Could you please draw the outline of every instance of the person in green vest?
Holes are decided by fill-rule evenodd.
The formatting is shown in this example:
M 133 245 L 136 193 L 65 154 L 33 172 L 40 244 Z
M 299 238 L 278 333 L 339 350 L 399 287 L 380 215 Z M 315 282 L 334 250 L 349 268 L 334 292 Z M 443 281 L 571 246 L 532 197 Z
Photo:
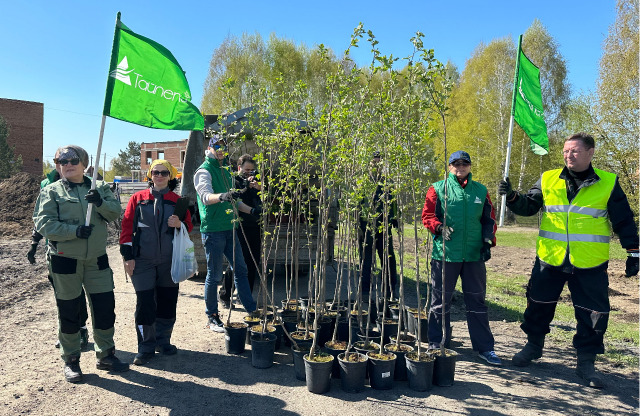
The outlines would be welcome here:
M 247 265 L 244 260 L 242 248 L 236 232 L 238 210 L 253 215 L 259 215 L 258 209 L 250 207 L 239 200 L 241 192 L 233 188 L 234 183 L 227 155 L 227 145 L 222 137 L 215 135 L 210 139 L 204 162 L 194 174 L 194 185 L 198 195 L 197 199 L 199 214 L 201 222 L 200 229 L 207 262 L 207 272 L 204 288 L 205 312 L 208 318 L 207 328 L 215 332 L 224 332 L 223 324 L 218 311 L 217 285 L 222 281 L 223 263 L 223 254 L 234 269 L 234 282 L 240 299 L 246 311 L 251 314 L 257 309 L 249 286 Z
M 86 299 L 84 289 L 82 289 L 82 297 L 85 301 L 80 303 L 80 318 L 81 351 L 86 352 L 88 349 L 89 334 L 86 326 L 86 322 L 88 318 L 88 314 L 86 304 Z M 57 150 L 54 156 L 55 169 L 46 174 L 44 179 L 40 182 L 40 189 L 44 188 L 48 185 L 57 181 L 61 178 L 60 174 L 61 166 L 57 161 L 59 154 Z M 35 257 L 39 243 L 44 238 L 34 227 L 32 231 L 32 241 L 31 246 L 27 254 L 27 259 L 32 265 L 36 263 L 36 259 Z M 48 278 L 53 288 L 53 279 L 49 273 Z M 55 345 L 56 349 L 60 347 L 60 343 L 57 338 Z
M 501 365 L 502 361 L 494 352 L 494 339 L 489 324 L 488 309 L 485 303 L 486 287 L 486 273 L 485 262 L 491 258 L 490 250 L 495 244 L 496 225 L 494 208 L 486 187 L 478 182 L 472 180 L 470 155 L 464 151 L 456 151 L 449 157 L 449 173 L 447 179 L 434 183 L 428 190 L 422 214 L 423 225 L 434 235 L 431 266 L 432 286 L 431 305 L 429 315 L 429 348 L 438 349 L 443 339 L 442 328 L 443 308 L 442 279 L 443 265 L 445 272 L 444 314 L 446 328 L 450 328 L 450 303 L 459 276 L 461 278 L 468 328 L 473 350 L 478 352 L 478 357 L 492 365 Z M 446 189 L 446 210 L 445 207 L 445 185 Z
M 627 250 L 626 276 L 638 275 L 638 232 L 630 206 L 616 174 L 593 168 L 591 164 L 595 149 L 594 138 L 586 133 L 576 133 L 565 139 L 563 154 L 566 167 L 544 172 L 538 182 L 525 194 L 514 191 L 508 178 L 499 183 L 499 193 L 506 196 L 507 206 L 517 215 L 529 216 L 543 210 L 536 250 L 537 255 L 526 291 L 527 306 L 521 328 L 527 335 L 528 341 L 522 350 L 514 355 L 512 363 L 517 366 L 526 366 L 542 356 L 545 335 L 549 333 L 557 302 L 566 282 L 571 294 L 577 322 L 573 345 L 577 352 L 577 373 L 589 387 L 602 388 L 605 383 L 594 367 L 596 355 L 604 353 L 603 341 L 609 318 L 608 278 L 609 242 L 612 229 L 619 237 L 621 246 Z

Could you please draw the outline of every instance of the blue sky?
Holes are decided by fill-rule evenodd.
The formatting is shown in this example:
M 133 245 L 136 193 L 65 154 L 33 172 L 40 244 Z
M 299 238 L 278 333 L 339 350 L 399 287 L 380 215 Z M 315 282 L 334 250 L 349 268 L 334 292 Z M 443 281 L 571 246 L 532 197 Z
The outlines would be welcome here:
M 91 154 L 96 154 L 116 13 L 122 11 L 122 20 L 129 28 L 162 44 L 172 52 L 186 72 L 195 105 L 199 106 L 212 52 L 226 36 L 257 32 L 266 38 L 270 33 L 312 46 L 322 43 L 339 54 L 347 47 L 354 28 L 360 22 L 375 33 L 382 53 L 402 57 L 411 52 L 410 39 L 418 29 L 425 34 L 425 47 L 433 48 L 438 59 L 455 63 L 461 72 L 477 44 L 508 36 L 515 41 L 538 17 L 558 43 L 569 69 L 568 77 L 574 93 L 593 91 L 596 83 L 602 42 L 615 18 L 615 0 L 540 0 L 535 2 L 495 1 L 399 1 L 395 2 L 327 0 L 314 2 L 245 0 L 241 2 L 197 1 L 56 1 L 46 0 L 28 1 L 1 0 L 0 48 L 3 58 L 0 65 L 0 97 L 44 103 L 44 136 L 43 157 L 50 160 L 58 146 L 71 143 L 82 145 Z M 186 139 L 189 133 L 150 129 L 107 118 L 102 152 L 107 154 L 107 165 L 129 141 L 147 142 Z M 367 65 L 371 58 L 364 44 L 354 56 L 360 65 Z

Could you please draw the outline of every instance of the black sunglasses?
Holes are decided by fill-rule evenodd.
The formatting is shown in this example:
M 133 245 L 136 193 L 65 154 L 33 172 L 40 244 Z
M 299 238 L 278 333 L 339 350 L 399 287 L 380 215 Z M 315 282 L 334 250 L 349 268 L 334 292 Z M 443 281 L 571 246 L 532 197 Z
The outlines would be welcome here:
M 219 150 L 224 150 L 226 149 L 226 145 L 224 144 L 214 144 L 214 147 L 213 145 L 214 150 L 218 151 Z
M 467 166 L 471 165 L 471 163 L 466 161 L 457 161 L 453 163 L 452 164 L 452 165 L 458 167 Z
M 168 170 L 162 171 L 153 170 L 152 173 L 151 171 L 152 176 L 160 176 L 165 177 L 169 176 L 170 172 Z
M 71 163 L 71 165 L 78 165 L 80 162 L 79 158 L 73 158 L 71 159 L 54 159 L 54 163 L 56 164 L 60 164 L 61 166 L 65 166 L 69 163 Z

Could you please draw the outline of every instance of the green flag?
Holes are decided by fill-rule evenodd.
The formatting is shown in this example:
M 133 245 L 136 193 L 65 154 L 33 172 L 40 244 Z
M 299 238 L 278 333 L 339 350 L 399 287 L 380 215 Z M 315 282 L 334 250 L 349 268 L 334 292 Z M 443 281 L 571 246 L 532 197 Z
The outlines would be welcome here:
M 204 120 L 198 108 L 192 104 L 189 86 L 182 68 L 169 50 L 152 40 L 135 33 L 120 22 L 118 13 L 103 114 L 118 119 L 147 127 L 172 130 L 204 130 Z
M 519 41 L 519 53 L 516 78 L 514 88 L 514 100 L 512 110 L 514 119 L 527 135 L 530 139 L 530 146 L 532 151 L 538 155 L 547 155 L 549 147 L 546 124 L 544 119 L 539 70 L 523 53 Z

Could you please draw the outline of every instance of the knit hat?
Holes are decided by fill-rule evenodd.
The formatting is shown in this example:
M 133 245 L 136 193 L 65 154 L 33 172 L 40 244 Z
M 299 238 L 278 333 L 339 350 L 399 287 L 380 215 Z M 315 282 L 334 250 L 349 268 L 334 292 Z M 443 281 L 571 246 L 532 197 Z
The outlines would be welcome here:
M 176 178 L 177 174 L 177 169 L 170 163 L 166 160 L 162 160 L 158 159 L 153 161 L 149 167 L 147 174 L 147 178 L 148 180 L 152 180 L 152 173 L 153 168 L 159 165 L 162 165 L 168 169 L 170 173 L 169 178 L 171 180 Z

